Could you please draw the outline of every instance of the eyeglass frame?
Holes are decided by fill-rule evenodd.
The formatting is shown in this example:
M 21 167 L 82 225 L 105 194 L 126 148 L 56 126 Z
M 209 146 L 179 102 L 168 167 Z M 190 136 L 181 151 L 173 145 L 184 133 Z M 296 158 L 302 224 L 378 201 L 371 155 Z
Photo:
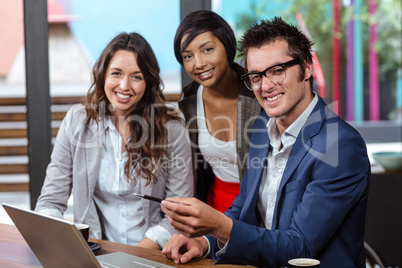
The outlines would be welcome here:
M 248 89 L 252 91 L 256 91 L 254 90 L 249 88 L 246 83 L 244 79 L 250 75 L 257 74 L 262 78 L 264 76 L 268 78 L 268 80 L 277 85 L 278 84 L 286 79 L 286 67 L 290 67 L 292 66 L 300 63 L 300 59 L 298 58 L 294 59 L 293 59 L 284 63 L 276 64 L 272 66 L 269 67 L 263 71 L 259 72 L 251 72 L 241 75 L 240 78 Z M 267 70 L 280 66 L 284 69 L 285 73 L 285 78 L 281 81 L 277 82 L 273 82 L 266 74 Z

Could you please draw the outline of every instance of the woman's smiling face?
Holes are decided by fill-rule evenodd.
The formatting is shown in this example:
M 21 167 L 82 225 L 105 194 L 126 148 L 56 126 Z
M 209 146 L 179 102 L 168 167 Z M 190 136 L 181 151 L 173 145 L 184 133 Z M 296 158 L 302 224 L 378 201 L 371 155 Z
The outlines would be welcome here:
M 146 87 L 146 83 L 143 75 L 137 63 L 137 57 L 135 53 L 125 50 L 119 50 L 113 56 L 106 71 L 104 88 L 106 96 L 113 107 L 111 110 L 111 114 L 117 116 L 127 116 L 129 112 L 138 102 L 144 94 Z
M 207 31 L 196 36 L 181 53 L 183 60 L 183 67 L 192 79 L 206 88 L 212 88 L 218 85 L 224 76 L 231 70 L 224 45 L 222 43 L 211 31 Z M 182 45 L 187 36 L 185 34 L 181 41 Z

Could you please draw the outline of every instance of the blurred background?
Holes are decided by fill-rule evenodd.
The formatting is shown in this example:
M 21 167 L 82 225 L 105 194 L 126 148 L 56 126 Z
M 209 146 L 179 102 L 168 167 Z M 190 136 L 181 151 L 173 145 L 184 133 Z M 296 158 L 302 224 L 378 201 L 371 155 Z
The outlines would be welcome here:
M 36 1 L 22 0 L 0 1 L 0 202 L 7 202 L 26 207 L 33 207 L 44 177 L 43 173 L 34 171 L 36 167 L 47 165 L 50 150 L 32 149 L 35 143 L 40 144 L 40 133 L 37 138 L 28 131 L 28 125 L 49 121 L 39 113 L 29 112 L 27 91 L 45 97 L 48 91 L 50 98 L 50 138 L 44 138 L 53 141 L 66 110 L 88 92 L 91 82 L 91 68 L 105 46 L 119 32 L 138 32 L 146 38 L 154 50 L 160 65 L 162 77 L 165 85 L 164 94 L 169 101 L 174 103 L 180 98 L 181 88 L 188 80 L 174 57 L 173 42 L 176 29 L 182 17 L 194 9 L 211 9 L 227 20 L 238 38 L 256 21 L 279 16 L 297 26 L 309 36 L 314 43 L 314 89 L 330 106 L 337 114 L 356 128 L 366 141 L 373 172 L 371 191 L 379 190 L 369 194 L 381 202 L 373 201 L 367 216 L 379 220 L 365 228 L 371 230 L 395 229 L 394 225 L 400 227 L 392 235 L 388 233 L 378 233 L 382 240 L 378 242 L 379 238 L 368 235 L 377 248 L 384 244 L 390 245 L 381 254 L 387 258 L 389 265 L 402 265 L 402 212 L 402 171 L 387 171 L 373 159 L 372 154 L 379 151 L 402 152 L 402 21 L 401 0 L 210 0 L 119 0 L 102 2 L 93 0 L 48 0 L 45 9 L 47 13 L 47 31 L 48 83 L 38 93 L 29 88 L 35 77 L 27 83 L 26 70 L 31 61 L 26 59 L 26 41 L 33 39 L 41 40 L 42 36 L 28 35 L 24 30 L 24 14 L 33 18 L 42 14 L 37 9 L 29 8 L 24 12 L 24 7 Z M 0 222 L 10 222 L 4 211 L 0 209 Z M 35 163 L 43 155 L 42 164 Z M 35 107 L 35 101 L 31 101 L 31 107 Z
M 211 9 L 225 18 L 232 27 L 238 38 L 252 23 L 261 19 L 281 16 L 287 21 L 299 26 L 313 41 L 316 54 L 315 74 L 317 91 L 327 100 L 333 103 L 333 109 L 347 121 L 367 121 L 394 120 L 401 117 L 402 98 L 401 35 L 401 0 L 292 0 L 288 1 L 272 0 L 211 0 Z M 143 35 L 152 46 L 158 59 L 166 86 L 165 93 L 181 93 L 180 66 L 174 58 L 173 47 L 173 40 L 176 29 L 180 21 L 180 0 L 161 1 L 117 0 L 112 3 L 106 4 L 93 0 L 82 1 L 76 0 L 48 0 L 50 84 L 51 95 L 85 94 L 89 87 L 91 67 L 106 44 L 118 33 L 135 31 Z M 23 0 L 10 1 L 0 0 L 0 59 L 0 96 L 15 95 L 25 96 L 25 77 L 23 17 Z

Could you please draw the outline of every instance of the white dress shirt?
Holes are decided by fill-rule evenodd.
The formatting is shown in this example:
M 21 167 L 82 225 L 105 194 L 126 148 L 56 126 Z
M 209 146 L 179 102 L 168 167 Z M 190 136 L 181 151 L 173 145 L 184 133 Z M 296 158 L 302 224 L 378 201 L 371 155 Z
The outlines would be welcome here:
M 314 94 L 314 98 L 305 110 L 285 131 L 281 136 L 275 122 L 275 118 L 270 118 L 267 124 L 267 129 L 270 140 L 270 146 L 267 161 L 267 165 L 262 176 L 262 180 L 260 185 L 259 196 L 257 204 L 258 210 L 261 216 L 260 226 L 271 230 L 273 217 L 278 190 L 289 155 L 298 135 L 299 134 L 307 119 L 318 102 L 318 98 L 316 94 Z M 216 254 L 217 258 L 223 256 L 226 251 L 228 242 L 224 245 L 218 241 L 218 245 L 221 249 Z M 210 252 L 210 247 L 208 239 L 208 244 L 208 255 Z M 281 149 L 281 142 L 283 146 Z
M 94 196 L 94 200 L 98 210 L 102 226 L 102 230 L 104 238 L 110 241 L 125 244 L 136 245 L 146 237 L 157 243 L 160 236 L 165 236 L 167 240 L 171 235 L 164 227 L 156 226 L 148 230 L 148 226 L 146 226 L 142 205 L 142 200 L 132 194 L 141 192 L 141 179 L 137 179 L 137 184 L 133 187 L 127 180 L 124 170 L 124 166 L 128 159 L 128 152 L 121 153 L 122 143 L 122 139 L 111 120 L 107 119 L 105 122 L 105 145 L 102 150 L 101 157 L 99 177 L 96 186 Z
M 260 226 L 268 229 L 272 229 L 272 223 L 276 200 L 279 187 L 289 156 L 297 137 L 316 104 L 319 98 L 315 95 L 312 101 L 302 114 L 288 127 L 281 136 L 274 118 L 270 118 L 267 124 L 268 133 L 270 140 L 270 146 L 268 154 L 267 165 L 262 176 L 262 180 L 260 186 L 258 203 L 257 204 L 259 212 L 261 216 L 261 221 Z

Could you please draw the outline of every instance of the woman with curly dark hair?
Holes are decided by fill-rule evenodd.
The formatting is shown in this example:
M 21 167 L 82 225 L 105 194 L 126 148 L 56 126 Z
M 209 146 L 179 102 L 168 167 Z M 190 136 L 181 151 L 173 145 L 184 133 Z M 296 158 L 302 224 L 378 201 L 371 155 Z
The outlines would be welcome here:
M 140 193 L 163 198 L 182 196 L 192 197 L 193 193 L 193 176 L 190 163 L 191 153 L 183 118 L 178 110 L 166 104 L 162 92 L 163 84 L 159 74 L 159 66 L 151 47 L 143 37 L 136 33 L 122 33 L 113 38 L 103 51 L 93 67 L 91 87 L 83 103 L 72 107 L 68 112 L 59 130 L 46 176 L 45 182 L 35 210 L 52 216 L 61 217 L 66 209 L 69 196 L 73 193 L 74 222 L 90 224 L 90 237 L 151 248 L 162 248 L 167 241 L 175 232 L 162 212 L 159 203 L 139 198 L 133 193 Z

